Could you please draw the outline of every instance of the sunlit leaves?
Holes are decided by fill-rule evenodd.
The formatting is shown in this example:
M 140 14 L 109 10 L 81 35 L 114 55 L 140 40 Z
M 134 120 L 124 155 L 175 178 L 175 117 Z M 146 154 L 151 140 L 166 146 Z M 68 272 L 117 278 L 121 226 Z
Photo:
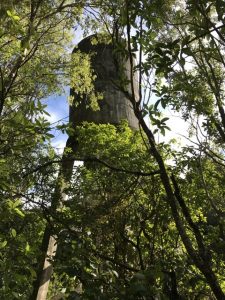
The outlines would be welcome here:
M 73 94 L 70 98 L 70 104 L 76 105 L 80 104 L 76 98 L 76 95 L 79 94 L 81 98 L 88 97 L 89 102 L 86 103 L 87 107 L 89 106 L 95 111 L 99 109 L 98 100 L 102 99 L 102 95 L 96 92 L 94 88 L 94 82 L 97 76 L 95 75 L 91 65 L 91 59 L 90 55 L 82 53 L 79 51 L 75 51 L 72 56 L 72 64 L 70 73 L 71 83 L 71 87 L 73 91 Z M 82 100 L 85 101 L 85 99 Z

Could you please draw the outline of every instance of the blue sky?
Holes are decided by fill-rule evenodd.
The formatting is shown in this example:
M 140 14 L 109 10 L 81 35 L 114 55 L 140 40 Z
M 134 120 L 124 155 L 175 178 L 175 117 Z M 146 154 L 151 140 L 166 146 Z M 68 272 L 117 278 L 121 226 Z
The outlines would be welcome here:
M 65 94 L 60 96 L 54 95 L 49 97 L 43 101 L 47 106 L 46 110 L 50 115 L 51 116 L 47 116 L 47 120 L 53 125 L 51 126 L 55 126 L 59 124 L 66 123 L 68 122 L 69 112 L 69 107 L 67 99 L 68 93 L 69 95 L 69 88 L 65 88 Z M 58 153 L 62 153 L 67 138 L 67 134 L 62 134 L 61 132 L 57 130 L 53 130 L 51 133 L 56 136 L 51 141 L 53 146 L 56 150 Z
M 52 124 L 52 126 L 68 122 L 69 114 L 69 105 L 67 99 L 69 95 L 69 87 L 65 87 L 65 93 L 59 96 L 57 95 L 53 95 L 43 100 L 43 103 L 47 105 L 46 111 L 51 115 L 47 117 L 48 121 Z M 67 135 L 60 132 L 61 131 L 54 130 L 51 133 L 56 136 L 52 140 L 52 145 L 56 150 L 58 153 L 62 153 L 67 139 Z M 82 40 L 83 36 L 83 32 L 80 27 L 79 27 L 75 29 L 73 43 L 74 47 L 76 45 Z M 73 46 L 70 50 L 71 53 L 73 49 Z

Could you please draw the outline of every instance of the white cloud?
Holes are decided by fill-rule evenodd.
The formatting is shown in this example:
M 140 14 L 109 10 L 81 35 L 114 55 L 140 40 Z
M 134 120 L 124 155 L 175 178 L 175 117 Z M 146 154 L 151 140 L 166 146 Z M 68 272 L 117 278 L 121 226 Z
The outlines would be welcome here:
M 45 116 L 45 117 L 47 120 L 48 121 L 52 124 L 58 122 L 60 119 L 59 114 L 57 112 L 49 110 L 48 113 L 50 114 Z
M 52 142 L 52 145 L 56 151 L 59 155 L 63 153 L 66 143 L 66 138 L 64 139 L 57 139 Z

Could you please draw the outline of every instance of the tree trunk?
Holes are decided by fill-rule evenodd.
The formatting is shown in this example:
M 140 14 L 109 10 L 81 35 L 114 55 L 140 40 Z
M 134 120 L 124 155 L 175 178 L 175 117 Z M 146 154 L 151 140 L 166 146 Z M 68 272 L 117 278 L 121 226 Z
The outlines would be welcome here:
M 53 233 L 51 224 L 48 224 L 45 229 L 44 235 L 42 240 L 41 253 L 41 257 L 39 261 L 39 269 L 37 273 L 37 277 L 33 285 L 33 291 L 30 300 L 45 300 L 47 296 L 50 280 L 53 270 L 53 266 L 52 262 L 55 256 L 57 249 L 57 243 L 56 238 Z M 59 173 L 54 193 L 52 200 L 50 212 L 54 213 L 59 206 L 66 200 L 66 195 L 64 191 L 71 179 L 74 161 L 73 154 L 75 151 L 77 144 L 75 136 L 68 138 L 64 152 L 62 158 L 62 164 Z M 72 152 L 67 152 L 66 149 L 72 148 Z

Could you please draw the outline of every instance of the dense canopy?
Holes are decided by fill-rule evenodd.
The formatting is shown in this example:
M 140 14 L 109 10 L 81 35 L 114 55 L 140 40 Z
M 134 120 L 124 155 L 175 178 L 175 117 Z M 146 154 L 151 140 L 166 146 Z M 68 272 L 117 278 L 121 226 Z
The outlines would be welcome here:
M 20 299 L 106 299 L 120 300 L 144 299 L 225 299 L 225 157 L 224 153 L 225 137 L 225 4 L 223 0 L 88 0 L 1 0 L 0 7 L 0 248 L 0 298 L 9 300 Z M 76 51 L 71 55 L 79 33 L 83 35 L 98 34 L 98 39 L 93 39 L 93 43 L 112 43 L 119 72 L 118 80 L 111 80 L 117 90 L 127 98 L 139 124 L 139 130 L 132 130 L 125 119 L 119 125 L 86 123 L 76 126 L 68 121 L 51 123 L 51 109 L 45 106 L 46 99 L 57 94 L 69 99 L 65 105 L 75 107 L 82 100 L 89 109 L 98 110 L 105 95 L 95 89 L 98 76 L 91 63 L 96 53 L 83 53 Z M 62 133 L 67 133 L 68 139 L 62 154 L 53 147 L 52 140 Z M 129 72 L 125 72 L 120 62 L 121 56 L 129 65 Z M 182 133 L 182 140 L 176 133 L 180 127 L 189 128 Z M 70 86 L 74 92 L 68 97 L 65 91 Z M 55 97 L 56 108 L 61 98 Z

